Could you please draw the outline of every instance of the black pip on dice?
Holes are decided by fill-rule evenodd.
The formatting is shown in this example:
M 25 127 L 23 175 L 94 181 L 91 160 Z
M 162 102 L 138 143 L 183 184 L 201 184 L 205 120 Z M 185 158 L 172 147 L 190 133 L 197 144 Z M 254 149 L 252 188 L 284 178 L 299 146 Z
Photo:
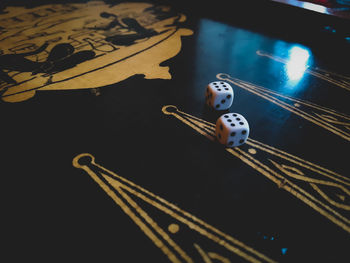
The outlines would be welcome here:
M 225 145 L 229 147 L 233 147 L 241 145 L 245 143 L 248 138 L 249 134 L 249 125 L 246 119 L 241 115 L 237 113 L 225 113 L 217 120 L 216 125 L 215 133 L 217 138 L 220 143 Z
M 228 83 L 221 81 L 210 82 L 206 89 L 206 103 L 208 106 L 217 110 L 226 110 L 231 107 L 233 100 L 234 95 L 232 87 Z

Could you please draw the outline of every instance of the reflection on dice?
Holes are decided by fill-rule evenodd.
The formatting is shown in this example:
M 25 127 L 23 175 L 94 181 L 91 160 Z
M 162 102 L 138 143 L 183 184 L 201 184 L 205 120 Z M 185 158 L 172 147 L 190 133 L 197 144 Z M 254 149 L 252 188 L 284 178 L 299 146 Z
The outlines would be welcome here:
M 249 126 L 247 121 L 241 114 L 235 113 L 228 113 L 223 115 L 216 121 L 216 127 L 215 131 L 217 139 L 220 143 L 225 145 L 228 147 L 233 147 L 241 145 L 245 143 L 248 138 L 249 134 Z
M 234 95 L 232 87 L 228 83 L 221 81 L 217 81 L 209 83 L 206 89 L 206 103 L 208 106 L 217 110 L 225 110 L 231 107 L 233 100 Z

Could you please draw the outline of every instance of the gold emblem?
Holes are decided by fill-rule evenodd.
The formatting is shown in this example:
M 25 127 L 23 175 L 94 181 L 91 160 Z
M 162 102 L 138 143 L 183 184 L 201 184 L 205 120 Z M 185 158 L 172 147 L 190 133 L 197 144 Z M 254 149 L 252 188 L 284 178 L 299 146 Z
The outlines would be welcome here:
M 137 74 L 143 74 L 146 79 L 171 79 L 168 67 L 159 64 L 179 54 L 181 47 L 181 37 L 191 35 L 193 31 L 179 27 L 187 18 L 182 14 L 174 13 L 169 7 L 152 5 L 148 3 L 124 3 L 109 5 L 101 1 L 93 1 L 85 4 L 69 4 L 45 5 L 30 9 L 26 9 L 22 7 L 7 7 L 5 11 L 0 17 L 0 93 L 4 101 L 11 102 L 23 101 L 33 97 L 38 90 L 56 90 L 93 89 L 119 82 Z

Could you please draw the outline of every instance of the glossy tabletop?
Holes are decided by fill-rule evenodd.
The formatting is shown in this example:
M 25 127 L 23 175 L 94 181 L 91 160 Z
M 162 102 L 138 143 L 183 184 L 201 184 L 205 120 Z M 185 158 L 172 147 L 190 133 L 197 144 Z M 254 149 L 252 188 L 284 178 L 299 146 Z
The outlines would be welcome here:
M 231 8 L 225 0 L 199 6 L 183 1 L 101 1 L 56 1 L 31 4 L 16 1 L 3 4 L 0 16 L 0 81 L 2 122 L 1 173 L 3 255 L 12 262 L 27 261 L 34 262 L 213 262 L 349 262 L 350 228 L 350 189 L 349 164 L 350 118 L 350 37 L 347 20 L 302 12 L 274 4 L 270 1 L 243 3 Z M 224 113 L 240 113 L 247 119 L 250 129 L 249 139 L 242 146 L 227 148 L 218 142 L 215 135 L 215 123 Z M 234 93 L 233 105 L 227 110 L 218 111 L 205 106 L 205 88 L 212 81 L 224 81 L 232 86 Z

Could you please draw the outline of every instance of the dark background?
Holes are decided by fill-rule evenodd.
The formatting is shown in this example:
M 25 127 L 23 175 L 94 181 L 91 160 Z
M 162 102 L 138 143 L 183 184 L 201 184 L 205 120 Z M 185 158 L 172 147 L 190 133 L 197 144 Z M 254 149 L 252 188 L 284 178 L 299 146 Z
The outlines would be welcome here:
M 194 3 L 186 1 L 154 1 L 168 4 L 189 18 L 183 27 L 193 29 L 195 35 L 182 38 L 182 51 L 175 57 L 161 64 L 170 67 L 171 80 L 145 80 L 142 75 L 137 75 L 114 85 L 102 87 L 100 96 L 93 95 L 90 90 L 60 91 L 40 91 L 30 100 L 18 103 L 1 103 L 2 120 L 1 131 L 2 141 L 1 154 L 2 176 L 1 191 L 3 253 L 12 263 L 24 260 L 40 262 L 55 261 L 138 262 L 142 261 L 167 262 L 166 258 L 90 177 L 72 166 L 72 159 L 78 154 L 86 152 L 93 154 L 98 163 L 173 203 L 272 258 L 282 262 L 348 262 L 349 234 L 285 191 L 279 189 L 271 182 L 209 140 L 174 118 L 164 115 L 161 111 L 162 106 L 172 104 L 190 114 L 214 123 L 221 113 L 208 111 L 201 96 L 205 86 L 215 79 L 216 74 L 222 72 L 252 83 L 281 92 L 286 82 L 282 64 L 255 55 L 257 48 L 282 57 L 292 46 L 299 45 L 311 51 L 312 65 L 349 76 L 349 20 L 319 14 L 266 1 L 222 1 Z M 249 120 L 252 138 L 347 176 L 349 151 L 348 142 L 244 90 L 236 88 L 232 111 L 239 112 Z M 283 90 L 289 95 L 349 114 L 349 92 L 307 74 L 295 90 Z M 24 5 L 18 1 L 2 1 L 0 5 Z M 25 5 L 34 6 L 48 1 L 37 1 Z M 281 48 L 276 50 L 276 42 L 281 42 Z M 281 253 L 283 247 L 288 249 L 286 255 Z M 329 32 L 328 27 L 336 29 L 336 33 Z

